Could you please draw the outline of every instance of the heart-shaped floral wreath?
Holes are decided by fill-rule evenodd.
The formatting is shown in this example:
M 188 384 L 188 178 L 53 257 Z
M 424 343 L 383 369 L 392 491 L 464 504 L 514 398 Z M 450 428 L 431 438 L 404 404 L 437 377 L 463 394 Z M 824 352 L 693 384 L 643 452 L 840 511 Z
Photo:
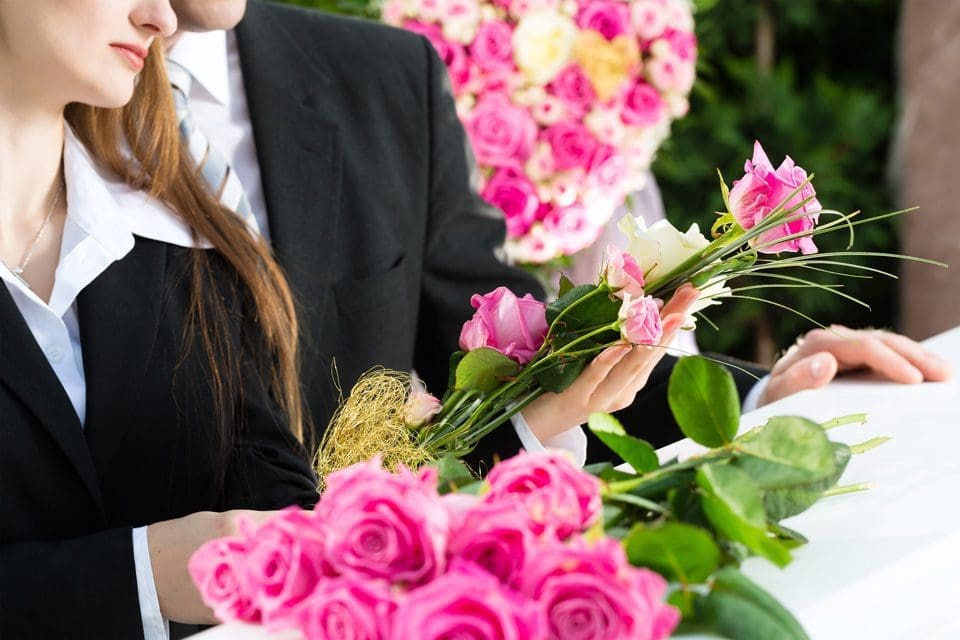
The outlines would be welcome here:
M 590 246 L 627 195 L 643 186 L 644 176 L 660 143 L 668 136 L 671 121 L 686 114 L 689 104 L 687 98 L 694 81 L 697 44 L 693 29 L 692 7 L 688 0 L 384 0 L 382 20 L 427 36 L 447 66 L 458 110 L 482 171 L 482 196 L 505 213 L 508 233 L 507 252 L 516 261 L 539 265 Z

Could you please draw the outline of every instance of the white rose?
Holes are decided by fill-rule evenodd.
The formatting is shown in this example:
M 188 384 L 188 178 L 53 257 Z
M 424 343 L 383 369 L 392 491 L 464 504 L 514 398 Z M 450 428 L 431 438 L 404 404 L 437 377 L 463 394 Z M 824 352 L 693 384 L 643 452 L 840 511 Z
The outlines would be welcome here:
M 530 81 L 536 84 L 546 85 L 571 61 L 573 46 L 578 33 L 576 25 L 570 18 L 553 11 L 546 11 L 525 16 L 520 21 L 512 37 L 512 44 L 516 64 Z
M 667 220 L 659 220 L 648 228 L 642 217 L 634 218 L 628 215 L 621 219 L 618 226 L 630 240 L 628 252 L 636 261 L 644 273 L 646 282 L 650 282 L 669 273 L 690 257 L 700 252 L 710 244 L 709 240 L 701 233 L 697 224 L 693 224 L 685 233 L 681 233 Z M 725 281 L 720 281 L 700 289 L 700 298 L 691 308 L 688 317 L 688 326 L 694 323 L 693 313 L 720 302 L 715 297 L 729 295 L 730 291 L 725 285 Z

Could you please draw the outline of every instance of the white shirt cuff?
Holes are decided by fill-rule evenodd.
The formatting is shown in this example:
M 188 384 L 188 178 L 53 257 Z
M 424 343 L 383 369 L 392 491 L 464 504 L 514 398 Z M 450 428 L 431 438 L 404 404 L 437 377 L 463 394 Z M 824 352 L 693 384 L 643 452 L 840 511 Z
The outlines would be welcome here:
M 748 393 L 742 404 L 742 413 L 747 413 L 758 408 L 759 399 L 769 383 L 770 376 L 766 375 L 757 382 L 754 385 Z
M 168 621 L 164 619 L 161 613 L 149 552 L 147 532 L 147 526 L 132 529 L 133 550 L 138 591 L 138 597 L 144 634 L 144 640 L 169 640 L 169 635 Z
M 587 440 L 586 435 L 581 426 L 574 427 L 558 434 L 541 443 L 536 437 L 520 412 L 511 416 L 511 421 L 520 440 L 525 450 L 529 452 L 541 451 L 548 448 L 564 450 L 571 454 L 575 462 L 580 466 L 585 465 L 587 454 Z

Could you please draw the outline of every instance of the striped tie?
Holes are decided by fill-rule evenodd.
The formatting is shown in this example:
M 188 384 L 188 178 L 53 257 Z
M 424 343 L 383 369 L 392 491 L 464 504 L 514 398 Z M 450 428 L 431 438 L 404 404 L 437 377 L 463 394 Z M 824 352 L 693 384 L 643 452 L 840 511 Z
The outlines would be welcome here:
M 181 66 L 172 75 L 176 75 L 176 82 L 172 84 L 174 103 L 178 119 L 180 134 L 205 181 L 213 193 L 223 205 L 232 210 L 246 222 L 253 234 L 260 234 L 259 226 L 253 213 L 250 204 L 237 175 L 221 152 L 211 144 L 206 136 L 196 125 L 191 115 L 187 95 L 190 88 L 191 76 Z M 172 63 L 168 62 L 173 73 Z

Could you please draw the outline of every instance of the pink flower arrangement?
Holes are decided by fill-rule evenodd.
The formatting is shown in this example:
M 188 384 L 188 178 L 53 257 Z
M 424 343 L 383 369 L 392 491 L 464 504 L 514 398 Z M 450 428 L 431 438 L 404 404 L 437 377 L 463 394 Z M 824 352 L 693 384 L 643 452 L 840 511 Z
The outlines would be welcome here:
M 428 640 L 455 637 L 519 640 L 602 638 L 634 638 L 654 640 L 667 637 L 679 622 L 679 613 L 664 602 L 667 584 L 658 574 L 628 565 L 622 547 L 615 540 L 584 535 L 600 516 L 599 481 L 555 452 L 521 455 L 495 466 L 488 477 L 489 491 L 481 498 L 465 495 L 438 496 L 435 471 L 383 470 L 378 460 L 349 467 L 328 477 L 327 489 L 313 513 L 291 508 L 260 527 L 248 525 L 238 537 L 215 540 L 204 545 L 191 559 L 189 569 L 205 601 L 223 621 L 263 622 L 271 629 L 298 628 L 306 640 L 324 640 L 347 637 L 365 640 L 390 640 L 414 636 Z
M 529 294 L 519 298 L 505 287 L 500 287 L 485 295 L 476 294 L 472 297 L 471 304 L 476 311 L 475 316 L 462 327 L 459 343 L 464 352 L 483 347 L 492 348 L 515 360 L 520 364 L 525 364 L 530 360 L 542 345 L 547 329 L 545 310 L 545 304 L 536 300 Z
M 660 143 L 668 136 L 670 123 L 686 114 L 695 72 L 697 46 L 689 0 L 384 0 L 382 20 L 426 36 L 447 66 L 459 113 L 478 160 L 484 180 L 483 196 L 505 214 L 508 232 L 506 251 L 516 261 L 537 264 L 579 251 L 594 242 L 611 216 L 629 193 L 638 189 Z

